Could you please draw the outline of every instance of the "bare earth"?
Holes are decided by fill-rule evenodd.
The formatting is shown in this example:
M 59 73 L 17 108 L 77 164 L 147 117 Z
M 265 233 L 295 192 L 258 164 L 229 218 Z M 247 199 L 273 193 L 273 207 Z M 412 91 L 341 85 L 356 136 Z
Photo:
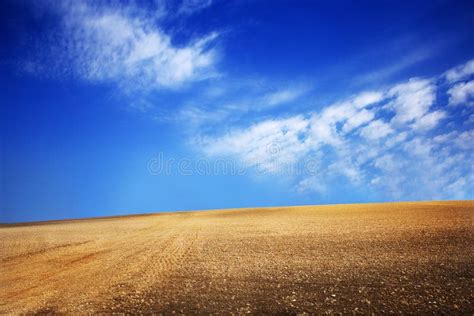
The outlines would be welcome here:
M 474 201 L 456 202 L 396 203 L 249 209 L 178 213 L 0 226 L 0 313 L 86 312 L 229 313 L 400 313 L 447 313 L 474 314 Z

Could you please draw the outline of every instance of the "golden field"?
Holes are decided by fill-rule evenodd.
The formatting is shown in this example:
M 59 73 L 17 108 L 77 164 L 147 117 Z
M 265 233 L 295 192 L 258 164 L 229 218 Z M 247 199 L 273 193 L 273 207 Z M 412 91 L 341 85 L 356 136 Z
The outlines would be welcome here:
M 244 209 L 154 214 L 148 215 L 48 222 L 0 226 L 0 313 L 91 313 L 95 312 L 190 313 L 372 313 L 445 313 L 474 314 L 474 201 L 340 205 Z

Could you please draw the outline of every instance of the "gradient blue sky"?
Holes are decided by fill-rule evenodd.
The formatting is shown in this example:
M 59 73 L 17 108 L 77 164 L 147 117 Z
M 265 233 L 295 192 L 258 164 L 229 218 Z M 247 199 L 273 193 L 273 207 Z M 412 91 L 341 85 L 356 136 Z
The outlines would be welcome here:
M 170 1 L 6 1 L 0 3 L 0 222 L 10 222 L 198 209 L 355 202 L 474 198 L 474 1 L 230 1 L 210 0 Z M 174 160 L 169 170 L 160 169 L 164 162 Z M 221 162 L 232 164 L 219 170 Z

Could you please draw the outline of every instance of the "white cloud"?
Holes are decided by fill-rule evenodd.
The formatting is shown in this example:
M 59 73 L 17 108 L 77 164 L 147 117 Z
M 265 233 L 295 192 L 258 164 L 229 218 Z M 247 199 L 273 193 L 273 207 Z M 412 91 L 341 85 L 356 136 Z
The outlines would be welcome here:
M 404 192 L 403 184 L 406 182 L 406 172 L 404 172 L 405 166 L 405 160 L 399 160 L 395 155 L 390 153 L 387 153 L 373 160 L 373 166 L 379 170 L 380 174 L 371 180 L 371 184 L 377 187 L 382 187 L 385 189 L 389 196 L 398 199 L 402 197 Z
M 446 113 L 444 111 L 438 110 L 439 111 L 434 111 L 427 114 L 422 117 L 416 121 L 412 124 L 412 128 L 416 129 L 417 130 L 428 130 L 432 129 L 437 126 L 440 121 L 446 117 Z
M 469 187 L 469 183 L 465 182 L 462 186 L 458 181 L 467 173 L 472 173 L 472 167 L 463 165 L 473 160 L 462 155 L 452 153 L 449 144 L 444 145 L 440 147 L 427 138 L 416 137 L 400 145 L 397 151 L 392 151 L 377 158 L 372 162 L 377 171 L 371 182 L 374 186 L 382 189 L 396 199 L 441 199 L 449 197 L 453 197 L 462 198 Z
M 390 148 L 403 142 L 407 139 L 409 135 L 408 134 L 406 131 L 402 131 L 404 132 L 399 132 L 398 134 L 391 137 L 385 142 L 385 146 L 388 148 Z
M 341 124 L 343 133 L 347 133 L 368 122 L 375 116 L 371 111 L 364 109 L 364 108 L 381 101 L 384 93 L 374 91 L 372 92 L 364 92 L 341 102 L 336 103 L 325 108 L 319 113 L 314 113 L 310 119 L 310 142 L 317 145 L 326 144 L 337 147 L 344 143 L 343 136 L 338 130 L 338 124 Z
M 334 147 L 340 147 L 343 143 L 343 139 L 339 135 L 336 128 L 335 123 L 327 120 L 325 120 L 324 116 L 313 115 L 310 119 L 309 140 L 307 141 L 313 145 L 311 146 L 330 145 Z
M 176 45 L 172 43 L 172 38 L 161 29 L 157 19 L 140 13 L 137 9 L 111 7 L 96 7 L 90 6 L 83 2 L 72 2 L 61 11 L 62 17 L 62 27 L 58 41 L 45 43 L 48 47 L 44 51 L 47 56 L 38 60 L 36 72 L 52 72 L 52 75 L 69 75 L 70 70 L 75 77 L 94 82 L 113 82 L 119 85 L 123 90 L 138 89 L 164 89 L 175 88 L 187 83 L 208 78 L 216 75 L 215 65 L 217 60 L 217 52 L 212 46 L 218 34 L 214 33 L 195 39 L 183 45 Z
M 426 60 L 432 57 L 433 53 L 440 44 L 432 43 L 429 46 L 423 47 L 406 54 L 406 50 L 399 50 L 405 45 L 398 42 L 395 46 L 400 52 L 401 57 L 396 60 L 392 60 L 389 64 L 375 71 L 372 71 L 355 77 L 354 80 L 356 83 L 363 84 L 378 82 L 382 82 L 396 74 L 416 64 Z M 384 52 L 378 52 L 378 56 L 387 51 L 386 43 L 383 47 Z M 413 42 L 409 47 L 414 47 Z M 376 52 L 373 49 L 372 53 Z
M 362 108 L 378 102 L 382 101 L 384 97 L 384 93 L 377 91 L 371 91 L 367 92 L 364 92 L 356 96 L 353 100 L 353 104 L 358 108 Z
M 205 136 L 196 144 L 209 156 L 228 155 L 247 165 L 259 165 L 266 171 L 275 173 L 282 169 L 280 165 L 303 164 L 310 158 L 317 167 L 308 175 L 294 174 L 296 192 L 315 192 L 319 194 L 329 194 L 328 182 L 346 179 L 350 184 L 382 191 L 384 195 L 392 198 L 421 199 L 442 198 L 465 195 L 474 176 L 462 176 L 473 173 L 473 152 L 474 136 L 473 131 L 452 131 L 432 136 L 442 121 L 452 118 L 450 108 L 434 109 L 437 87 L 436 80 L 414 78 L 379 92 L 366 92 L 327 106 L 318 111 L 293 116 L 283 119 L 266 119 L 248 127 L 232 128 L 224 135 Z M 270 154 L 268 147 L 274 145 L 278 148 L 277 153 Z M 459 122 L 451 121 L 445 125 L 455 129 Z M 466 181 L 458 181 L 464 177 Z
M 327 187 L 323 179 L 323 177 L 319 176 L 313 176 L 305 178 L 298 183 L 296 187 L 296 191 L 300 193 L 312 193 L 323 194 L 327 192 Z
M 224 109 L 220 110 L 210 111 L 197 107 L 185 107 L 178 112 L 177 119 L 180 123 L 185 122 L 191 126 L 195 127 L 199 127 L 204 124 L 215 123 L 220 122 L 228 118 L 230 113 Z
M 433 147 L 431 143 L 420 138 L 415 138 L 410 141 L 406 142 L 403 146 L 404 149 L 408 152 L 413 155 L 422 157 L 423 156 L 428 156 L 432 150 L 432 146 Z
M 249 82 L 235 82 L 231 87 L 217 83 L 215 79 L 208 82 L 215 85 L 205 90 L 177 112 L 176 120 L 186 124 L 190 121 L 195 127 L 217 122 L 226 119 L 228 123 L 233 122 L 245 116 L 265 111 L 283 104 L 292 102 L 305 95 L 309 91 L 301 86 L 299 87 L 275 88 L 264 84 L 252 84 Z
M 390 125 L 380 120 L 375 120 L 361 130 L 360 134 L 363 137 L 370 140 L 377 140 L 385 137 L 394 132 Z
M 390 90 L 388 94 L 394 98 L 390 106 L 395 110 L 396 114 L 392 121 L 397 124 L 409 123 L 422 117 L 428 112 L 435 99 L 436 87 L 431 80 L 412 78 L 408 82 L 397 85 Z
M 375 114 L 371 111 L 365 110 L 367 109 L 362 109 L 362 110 L 356 113 L 348 119 L 344 126 L 343 125 L 343 130 L 346 134 L 347 133 L 360 126 L 366 123 L 371 121 L 375 116 Z
M 462 132 L 456 137 L 454 141 L 457 146 L 465 150 L 474 150 L 474 130 L 470 130 Z
M 474 95 L 474 80 L 463 83 L 463 82 L 456 84 L 448 90 L 448 94 L 450 95 L 449 100 L 449 105 L 458 105 L 464 103 L 468 103 L 468 102 Z M 472 104 L 472 101 L 471 103 L 468 104 Z
M 357 183 L 361 181 L 362 175 L 362 171 L 357 164 L 351 161 L 353 160 L 348 157 L 341 158 L 343 159 L 338 159 L 333 163 L 329 165 L 327 169 L 326 174 L 339 174 L 343 176 L 353 183 Z
M 208 7 L 212 4 L 212 0 L 189 0 L 181 2 L 181 5 L 178 10 L 178 13 L 181 14 L 189 15 L 202 10 Z
M 198 144 L 208 155 L 215 156 L 223 156 L 230 155 L 238 157 L 246 166 L 253 166 L 257 165 L 264 170 L 271 172 L 276 168 L 280 169 L 286 165 L 295 163 L 302 155 L 306 153 L 308 148 L 300 137 L 305 134 L 309 123 L 303 116 L 296 116 L 287 119 L 263 121 L 244 130 L 235 130 L 219 138 L 205 137 L 198 140 Z
M 449 70 L 445 73 L 446 80 L 449 82 L 453 83 L 467 78 L 473 74 L 474 74 L 474 58 L 466 63 L 453 68 Z
M 154 105 L 152 103 L 145 99 L 137 99 L 135 100 L 129 104 L 130 109 L 140 112 L 145 113 L 151 110 L 152 109 L 154 109 Z
M 263 96 L 260 102 L 258 103 L 262 103 L 264 107 L 270 107 L 278 105 L 285 103 L 290 102 L 296 99 L 300 96 L 305 92 L 303 89 L 284 89 L 278 91 L 269 93 Z
M 457 135 L 457 132 L 451 132 L 449 133 L 441 134 L 434 137 L 433 140 L 435 143 L 439 143 L 440 144 L 448 142 L 452 142 Z
M 357 95 L 345 101 L 327 107 L 320 113 L 313 113 L 307 116 L 297 115 L 285 119 L 273 120 L 266 120 L 244 129 L 235 129 L 223 136 L 213 137 L 208 136 L 198 139 L 197 145 L 209 155 L 213 156 L 232 155 L 248 166 L 252 166 L 257 164 L 267 171 L 282 170 L 286 164 L 294 164 L 309 154 L 327 145 L 337 149 L 338 161 L 332 164 L 329 170 L 336 170 L 354 182 L 361 178 L 357 169 L 347 157 L 344 134 L 359 127 L 373 119 L 374 113 L 366 109 L 358 109 L 381 101 L 381 94 L 373 92 Z M 388 124 L 374 120 L 371 129 L 383 129 L 380 133 L 387 135 Z M 338 131 L 338 123 L 345 123 L 343 131 Z M 276 150 L 277 153 L 269 154 L 269 150 Z M 372 139 L 377 137 L 371 134 Z

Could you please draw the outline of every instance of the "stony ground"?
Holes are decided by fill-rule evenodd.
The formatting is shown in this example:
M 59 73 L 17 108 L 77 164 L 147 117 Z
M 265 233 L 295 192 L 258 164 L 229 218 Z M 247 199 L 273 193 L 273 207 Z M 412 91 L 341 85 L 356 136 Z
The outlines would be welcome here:
M 50 312 L 69 313 L 75 312 L 210 313 L 379 313 L 443 313 L 474 314 L 474 201 L 452 202 L 400 203 L 230 210 L 166 214 L 0 226 L 0 313 Z

